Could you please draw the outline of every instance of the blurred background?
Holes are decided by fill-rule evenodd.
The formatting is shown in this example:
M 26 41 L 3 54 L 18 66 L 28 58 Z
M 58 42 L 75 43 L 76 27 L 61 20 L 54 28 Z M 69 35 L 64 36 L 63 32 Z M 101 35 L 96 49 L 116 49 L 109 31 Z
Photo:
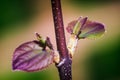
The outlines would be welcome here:
M 120 80 L 120 27 L 120 2 L 117 0 L 62 0 L 62 8 L 63 12 L 64 24 L 65 28 L 70 21 L 78 19 L 78 17 L 83 16 L 83 17 L 88 16 L 89 20 L 101 22 L 105 24 L 106 31 L 105 35 L 100 38 L 101 39 L 93 40 L 87 40 L 89 39 L 79 41 L 75 54 L 73 58 L 72 72 L 73 76 L 73 80 Z M 56 47 L 53 20 L 52 16 L 50 0 L 0 0 L 0 80 L 28 80 L 32 79 L 37 80 L 59 80 L 59 78 L 57 70 L 54 65 L 54 64 L 51 65 L 45 70 L 38 72 L 29 73 L 25 72 L 21 72 L 13 71 L 11 66 L 12 60 L 12 56 L 15 49 L 17 47 L 22 43 L 36 39 L 34 32 L 38 32 L 39 33 L 44 37 L 49 36 L 54 46 L 55 49 Z M 68 41 L 70 36 L 65 30 L 66 36 L 66 40 Z

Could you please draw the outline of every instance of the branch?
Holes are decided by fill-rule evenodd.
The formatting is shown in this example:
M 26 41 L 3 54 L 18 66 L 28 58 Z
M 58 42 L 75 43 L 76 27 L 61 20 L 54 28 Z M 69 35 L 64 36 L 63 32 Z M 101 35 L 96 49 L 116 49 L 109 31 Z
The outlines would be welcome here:
M 71 71 L 72 73 L 71 68 L 72 61 L 69 55 L 68 56 L 68 52 L 66 44 L 65 35 L 64 30 L 63 19 L 62 15 L 61 4 L 60 0 L 51 0 L 52 8 L 53 17 L 54 21 L 55 33 L 56 37 L 57 49 L 59 51 L 60 57 L 60 62 L 57 64 L 56 65 L 57 68 L 59 73 L 60 79 L 61 80 L 72 80 L 72 78 Z
M 53 17 L 54 21 L 55 32 L 56 38 L 57 48 L 59 52 L 61 60 L 64 58 L 68 57 L 68 51 L 67 50 L 65 37 L 64 28 L 63 20 L 62 13 L 60 0 L 51 0 L 52 8 Z

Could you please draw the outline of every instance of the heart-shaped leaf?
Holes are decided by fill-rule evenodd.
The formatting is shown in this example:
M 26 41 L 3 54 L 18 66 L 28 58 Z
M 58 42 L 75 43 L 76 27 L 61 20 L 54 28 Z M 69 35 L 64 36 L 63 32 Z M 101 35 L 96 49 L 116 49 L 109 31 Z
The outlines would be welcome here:
M 20 70 L 29 72 L 41 70 L 44 68 L 45 68 L 52 63 L 53 63 L 53 50 L 49 49 L 47 49 L 43 50 L 43 48 L 39 46 L 38 41 L 34 40 L 35 41 L 32 41 L 24 43 L 17 48 L 16 49 L 13 55 L 13 60 L 12 64 L 13 70 Z

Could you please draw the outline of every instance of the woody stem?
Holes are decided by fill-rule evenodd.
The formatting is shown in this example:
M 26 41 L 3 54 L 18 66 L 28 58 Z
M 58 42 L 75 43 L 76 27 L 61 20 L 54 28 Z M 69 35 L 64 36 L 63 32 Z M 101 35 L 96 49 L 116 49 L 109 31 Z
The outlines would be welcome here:
M 59 52 L 60 58 L 60 62 L 57 64 L 56 65 L 57 68 L 59 73 L 60 79 L 61 80 L 72 80 L 71 71 L 71 67 L 72 61 L 68 54 L 68 50 L 67 49 L 65 37 L 64 28 L 63 19 L 62 15 L 61 2 L 60 0 L 51 0 L 52 10 L 54 23 L 55 33 L 56 37 L 57 49 Z

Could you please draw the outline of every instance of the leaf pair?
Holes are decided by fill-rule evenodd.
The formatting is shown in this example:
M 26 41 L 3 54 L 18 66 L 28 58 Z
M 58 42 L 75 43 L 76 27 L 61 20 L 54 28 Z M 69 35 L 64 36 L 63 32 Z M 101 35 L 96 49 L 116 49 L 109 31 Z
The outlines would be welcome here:
M 69 23 L 67 28 L 66 28 L 68 32 L 68 33 L 76 35 L 78 39 L 84 39 L 85 38 L 94 39 L 99 37 L 105 32 L 104 25 L 98 22 L 94 22 L 87 20 L 87 17 L 83 18 L 81 17 L 77 20 L 75 20 Z
M 49 38 L 47 37 L 45 41 L 37 32 L 36 35 L 38 40 L 30 41 L 22 44 L 17 48 L 16 49 L 13 55 L 13 59 L 12 64 L 13 70 L 20 70 L 30 72 L 41 70 L 45 68 L 49 65 L 54 62 L 54 60 L 55 58 L 57 63 L 59 61 L 58 57 L 59 59 L 59 55 L 58 53 L 56 57 L 55 54 L 56 56 L 55 52 L 56 53 L 53 49 L 53 47 L 51 43 Z M 68 45 L 68 49 L 70 53 L 71 57 L 73 55 L 75 48 L 77 44 L 77 40 L 80 39 L 89 38 L 91 39 L 96 38 L 100 36 L 105 32 L 104 25 L 100 23 L 96 22 L 94 22 L 87 20 L 87 17 L 83 18 L 81 17 L 77 20 L 73 21 L 69 23 L 67 29 L 68 33 L 72 34 L 71 35 L 70 41 Z
M 90 39 L 95 39 L 99 37 L 105 32 L 104 25 L 98 22 L 94 22 L 87 20 L 87 17 L 83 18 L 81 17 L 77 20 L 75 20 L 69 23 L 66 29 L 67 29 L 68 33 L 70 33 L 71 34 L 67 47 L 69 51 L 69 53 L 71 57 L 72 58 L 74 54 L 76 46 L 77 46 L 77 43 L 79 39 L 89 38 Z

